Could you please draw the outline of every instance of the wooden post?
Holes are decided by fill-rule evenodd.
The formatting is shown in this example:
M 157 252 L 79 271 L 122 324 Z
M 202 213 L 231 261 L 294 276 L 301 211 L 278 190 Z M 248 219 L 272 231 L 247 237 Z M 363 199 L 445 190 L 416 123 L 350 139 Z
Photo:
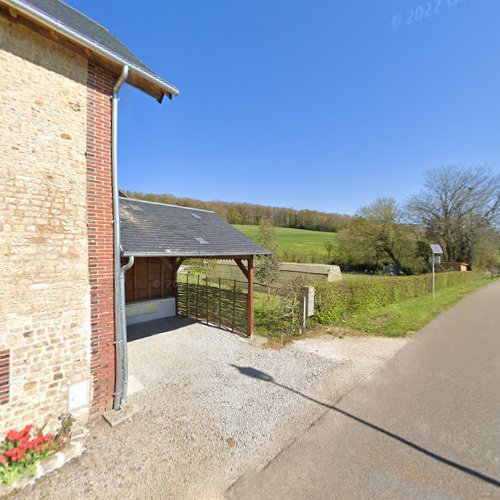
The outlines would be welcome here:
M 177 273 L 177 269 L 174 268 L 173 272 L 172 281 L 172 285 L 175 297 L 175 315 L 178 316 L 178 290 Z M 163 292 L 163 278 L 164 280 L 163 273 L 163 259 L 162 262 L 162 294 Z
M 199 273 L 197 277 L 196 296 L 196 303 L 195 308 L 196 306 L 195 313 L 195 319 L 198 320 L 198 308 L 199 298 L 200 280 L 200 276 Z
M 254 269 L 253 256 L 249 256 L 247 260 L 248 280 L 247 306 L 247 318 L 248 326 L 247 328 L 249 336 L 253 336 L 254 332 Z
M 208 287 L 208 276 L 206 276 L 205 294 L 206 308 L 206 320 L 207 326 L 209 323 L 209 306 Z
M 190 314 L 189 301 L 189 271 L 186 276 L 186 316 L 189 316 Z
M 219 287 L 218 288 L 218 323 L 219 329 L 221 326 L 221 279 L 219 276 L 218 283 Z
M 233 291 L 233 295 L 232 314 L 232 322 L 231 331 L 234 332 L 235 311 L 236 292 L 236 280 L 234 280 Z

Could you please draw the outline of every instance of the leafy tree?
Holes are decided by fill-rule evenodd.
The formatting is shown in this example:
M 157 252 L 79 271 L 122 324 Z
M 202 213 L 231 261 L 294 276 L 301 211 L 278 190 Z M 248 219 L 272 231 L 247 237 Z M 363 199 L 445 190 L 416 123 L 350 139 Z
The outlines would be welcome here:
M 349 255 L 351 260 L 360 264 L 365 264 L 369 267 L 376 266 L 385 263 L 394 263 L 401 272 L 411 273 L 421 269 L 424 264 L 423 259 L 417 255 L 417 244 L 419 236 L 416 230 L 402 224 L 402 213 L 396 201 L 391 198 L 380 198 L 371 204 L 361 208 L 347 230 L 342 232 L 339 237 L 340 251 L 345 255 Z
M 271 255 L 259 258 L 256 274 L 256 279 L 267 287 L 268 301 L 270 298 L 271 287 L 279 277 L 279 262 L 276 254 L 277 248 L 275 231 L 272 223 L 270 219 L 261 219 L 259 226 L 258 243 L 272 253 Z
M 228 215 L 228 222 L 232 224 L 241 224 L 242 222 L 242 217 L 240 212 L 235 208 L 231 208 Z
M 332 253 L 335 247 L 335 245 L 333 241 L 326 241 L 324 244 L 325 248 L 327 252 L 328 258 L 329 263 L 331 260 Z
M 422 191 L 411 199 L 407 206 L 408 219 L 426 229 L 428 238 L 439 244 L 443 247 L 445 259 L 450 262 L 457 261 L 471 262 L 474 254 L 474 246 L 479 240 L 482 232 L 497 225 L 500 212 L 500 174 L 494 174 L 487 168 L 482 166 L 467 168 L 452 165 L 427 172 Z
M 490 229 L 483 231 L 474 247 L 472 262 L 474 269 L 486 271 L 496 274 L 500 271 L 500 233 L 491 227 Z

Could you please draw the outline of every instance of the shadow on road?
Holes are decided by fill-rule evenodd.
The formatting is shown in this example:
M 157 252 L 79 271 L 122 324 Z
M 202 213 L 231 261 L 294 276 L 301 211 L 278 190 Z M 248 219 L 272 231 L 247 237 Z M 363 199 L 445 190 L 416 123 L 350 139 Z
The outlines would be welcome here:
M 306 399 L 331 410 L 341 414 L 361 424 L 385 435 L 418 451 L 431 458 L 440 462 L 495 486 L 500 487 L 500 481 L 497 480 L 482 473 L 441 456 L 414 443 L 400 436 L 356 416 L 342 409 L 315 399 L 292 388 L 276 382 L 273 377 L 261 371 L 251 367 L 243 367 L 232 364 L 230 365 L 238 370 L 241 374 L 260 380 L 264 382 L 268 382 L 294 393 Z

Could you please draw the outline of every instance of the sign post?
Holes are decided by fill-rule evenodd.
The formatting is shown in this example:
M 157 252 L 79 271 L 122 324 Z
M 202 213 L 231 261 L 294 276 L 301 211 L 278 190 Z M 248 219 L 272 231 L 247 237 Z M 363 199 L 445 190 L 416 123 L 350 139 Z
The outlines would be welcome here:
M 314 287 L 308 286 L 303 289 L 302 316 L 302 333 L 305 333 L 306 329 L 306 318 L 314 315 L 314 299 L 315 291 Z
M 431 247 L 432 255 L 432 290 L 433 300 L 435 297 L 435 264 L 437 260 L 439 262 L 440 257 L 443 253 L 443 251 L 440 245 L 436 244 L 431 244 L 430 247 Z

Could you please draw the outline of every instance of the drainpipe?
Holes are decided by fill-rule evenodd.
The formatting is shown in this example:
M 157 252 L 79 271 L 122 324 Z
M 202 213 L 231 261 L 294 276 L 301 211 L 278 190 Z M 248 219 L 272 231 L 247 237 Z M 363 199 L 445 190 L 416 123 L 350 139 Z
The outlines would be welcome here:
M 127 352 L 126 345 L 126 326 L 122 318 L 122 311 L 124 308 L 124 297 L 121 288 L 121 273 L 120 220 L 119 203 L 117 143 L 118 139 L 118 94 L 121 87 L 126 80 L 128 75 L 129 69 L 128 65 L 125 65 L 119 78 L 113 88 L 112 103 L 112 142 L 111 146 L 112 166 L 114 233 L 114 286 L 115 296 L 114 300 L 115 332 L 115 339 L 116 343 L 115 348 L 115 368 L 116 372 L 115 379 L 114 410 L 119 410 L 124 396 L 124 386 L 126 386 L 125 375 L 125 367 L 128 363 L 126 356 Z
M 120 268 L 120 293 L 121 299 L 119 304 L 122 335 L 123 345 L 123 385 L 121 402 L 125 402 L 127 397 L 128 381 L 128 349 L 126 321 L 125 298 L 125 273 L 134 266 L 135 256 L 130 256 L 127 263 Z

